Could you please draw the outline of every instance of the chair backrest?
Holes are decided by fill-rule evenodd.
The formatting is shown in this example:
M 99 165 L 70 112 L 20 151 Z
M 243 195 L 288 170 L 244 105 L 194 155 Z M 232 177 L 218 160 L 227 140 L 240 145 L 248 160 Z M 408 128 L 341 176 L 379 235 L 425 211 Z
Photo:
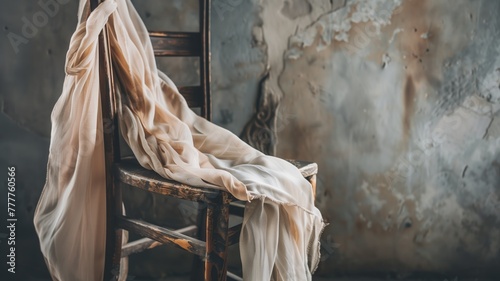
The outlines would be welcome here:
M 199 0 L 199 32 L 179 32 L 151 31 L 150 34 L 155 56 L 159 57 L 163 56 L 176 57 L 199 57 L 200 85 L 183 87 L 179 88 L 180 93 L 184 96 L 190 107 L 201 108 L 201 115 L 211 121 L 210 79 L 210 0 Z
M 210 0 L 199 0 L 199 32 L 179 32 L 157 31 L 150 31 L 150 37 L 154 51 L 155 57 L 198 57 L 200 78 L 199 85 L 179 87 L 179 91 L 184 97 L 190 107 L 200 109 L 202 117 L 211 120 L 211 105 L 210 84 L 211 80 L 210 71 Z M 106 152 L 114 151 L 114 155 L 113 160 L 119 160 L 119 147 L 114 145 L 118 137 L 118 128 L 115 115 L 114 96 L 114 78 L 109 46 L 107 43 L 107 37 L 105 29 L 101 34 L 99 40 L 100 70 L 101 101 L 104 126 L 104 143 L 114 147 L 106 147 Z M 90 0 L 90 6 L 92 12 L 103 0 Z
M 211 120 L 210 77 L 210 0 L 199 0 L 199 32 L 178 32 L 156 31 L 150 33 L 155 56 L 184 57 L 199 57 L 199 65 L 200 81 L 199 85 L 188 86 L 179 88 L 180 93 L 184 96 L 189 106 L 195 108 L 200 108 L 202 117 Z M 113 175 L 113 165 L 120 160 L 119 136 L 117 114 L 115 114 L 115 84 L 109 46 L 105 27 L 99 38 L 99 66 L 101 99 L 105 153 L 106 187 L 106 214 L 107 224 L 106 253 L 112 253 L 115 247 L 121 247 L 121 240 L 116 237 L 114 227 L 115 215 L 122 213 L 121 198 L 120 189 L 115 187 Z M 117 270 L 110 268 L 112 264 L 119 264 L 120 257 L 106 255 L 105 270 Z M 103 0 L 90 0 L 90 10 L 93 11 Z M 106 277 L 110 272 L 105 272 Z

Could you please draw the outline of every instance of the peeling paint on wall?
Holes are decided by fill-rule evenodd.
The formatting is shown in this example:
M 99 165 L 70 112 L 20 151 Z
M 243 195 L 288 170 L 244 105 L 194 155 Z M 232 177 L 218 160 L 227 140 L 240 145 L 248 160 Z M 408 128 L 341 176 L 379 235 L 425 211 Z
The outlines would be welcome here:
M 280 49 L 284 61 L 283 70 L 278 72 L 278 85 L 283 96 L 278 119 L 278 156 L 316 160 L 320 168 L 317 203 L 332 223 L 332 227 L 326 231 L 336 242 L 337 254 L 322 263 L 323 274 L 338 271 L 409 271 L 442 272 L 488 267 L 494 270 L 494 265 L 500 261 L 500 224 L 499 215 L 500 171 L 497 160 L 500 155 L 498 127 L 499 106 L 498 101 L 498 29 L 500 23 L 494 15 L 500 11 L 500 5 L 494 1 L 456 1 L 451 5 L 445 1 L 347 1 L 345 7 L 322 14 L 308 24 L 301 23 L 294 32 L 282 35 L 288 44 Z M 297 132 L 302 132 L 304 138 L 295 138 Z M 265 5 L 264 10 L 273 8 Z
M 300 49 L 313 45 L 319 34 L 320 41 L 315 48 L 319 51 L 324 49 L 334 41 L 341 41 L 349 43 L 345 45 L 350 51 L 364 48 L 370 37 L 374 37 L 380 35 L 380 28 L 389 24 L 392 16 L 401 3 L 401 0 L 385 1 L 387 0 L 368 1 L 358 0 L 356 1 L 348 1 L 345 7 L 327 13 L 321 16 L 317 20 L 302 31 L 298 32 L 290 38 L 290 44 L 291 48 L 287 51 L 286 57 L 292 59 L 296 59 L 301 53 Z M 361 23 L 370 23 L 361 27 L 355 25 Z M 356 36 L 349 36 L 352 30 L 357 33 Z

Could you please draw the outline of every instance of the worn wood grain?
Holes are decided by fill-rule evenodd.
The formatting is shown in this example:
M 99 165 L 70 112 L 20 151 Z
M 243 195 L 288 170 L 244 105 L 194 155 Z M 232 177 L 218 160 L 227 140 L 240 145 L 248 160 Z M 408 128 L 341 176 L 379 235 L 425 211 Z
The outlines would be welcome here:
M 153 31 L 149 33 L 155 56 L 189 56 L 196 57 L 201 55 L 203 47 L 201 38 L 202 34 L 199 32 L 173 32 Z
M 206 250 L 209 258 L 205 262 L 205 275 L 204 273 L 205 280 L 226 280 L 227 268 L 227 248 L 229 245 L 228 237 L 229 214 L 229 205 L 230 201 L 228 193 L 222 193 L 220 197 L 220 201 L 214 204 L 208 204 L 206 220 L 206 231 L 205 235 L 206 239 Z
M 127 158 L 115 164 L 115 170 L 117 178 L 120 182 L 148 191 L 181 199 L 196 201 L 210 202 L 216 198 L 223 191 L 215 189 L 194 187 L 174 181 L 165 179 L 152 170 L 148 170 L 144 168 L 133 158 Z
M 203 205 L 198 208 L 197 220 L 198 230 L 196 236 L 198 240 L 206 241 L 207 207 L 209 205 Z M 204 280 L 205 266 L 205 261 L 199 257 L 195 255 L 192 262 L 192 270 L 191 274 L 190 279 L 192 281 Z
M 170 244 L 176 246 L 181 249 L 183 249 L 191 253 L 202 257 L 206 256 L 206 243 L 204 242 L 175 231 L 139 220 L 129 218 L 124 216 L 117 217 L 117 225 L 121 228 L 138 234 L 144 237 L 147 237 L 164 244 Z
M 128 243 L 122 247 L 121 256 L 123 257 L 121 258 L 126 257 L 132 254 L 138 253 L 143 251 L 147 249 L 151 249 L 165 244 L 162 243 L 149 238 L 143 238 Z M 197 226 L 196 225 L 192 225 L 180 229 L 174 230 L 172 231 L 177 233 L 186 234 L 197 230 Z

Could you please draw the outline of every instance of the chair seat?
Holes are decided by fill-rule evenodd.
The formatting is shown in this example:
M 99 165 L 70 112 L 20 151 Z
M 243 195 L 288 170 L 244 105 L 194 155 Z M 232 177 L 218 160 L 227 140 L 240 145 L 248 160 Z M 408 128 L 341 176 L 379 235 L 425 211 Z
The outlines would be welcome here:
M 149 170 L 142 167 L 135 158 L 124 158 L 114 166 L 116 178 L 118 181 L 143 190 L 186 200 L 201 202 L 210 202 L 219 196 L 222 190 L 207 188 L 201 188 L 188 185 L 175 181 L 163 178 L 153 170 Z
M 219 195 L 223 191 L 217 189 L 196 187 L 188 185 L 175 181 L 166 179 L 162 177 L 154 171 L 143 168 L 134 157 L 128 157 L 115 164 L 115 174 L 118 181 L 143 190 L 160 194 L 172 196 L 181 199 L 202 202 L 210 202 Z M 296 166 L 305 178 L 313 176 L 317 173 L 318 167 L 316 163 L 293 160 L 286 160 Z M 236 201 L 237 199 L 231 196 L 231 201 Z
M 217 200 L 224 191 L 216 189 L 194 187 L 175 181 L 166 179 L 162 177 L 154 171 L 143 168 L 134 157 L 122 158 L 124 159 L 114 165 L 116 179 L 120 182 L 151 192 L 175 197 L 181 199 L 209 203 Z M 142 221 L 120 216 L 117 221 L 117 225 L 122 228 L 139 234 L 145 238 L 134 241 L 129 243 L 123 247 L 121 257 L 126 257 L 132 254 L 156 247 L 163 244 L 171 244 L 198 255 L 203 255 L 204 252 L 205 242 L 183 235 L 188 230 L 196 230 L 197 226 L 190 226 L 182 230 L 172 230 L 156 226 Z M 298 168 L 304 178 L 313 179 L 317 173 L 318 167 L 316 163 L 294 160 L 287 160 Z M 238 200 L 227 192 L 227 197 L 229 200 L 229 213 L 236 216 L 243 217 L 246 202 Z M 241 230 L 241 224 L 238 224 L 228 229 L 228 245 L 232 245 L 238 242 Z

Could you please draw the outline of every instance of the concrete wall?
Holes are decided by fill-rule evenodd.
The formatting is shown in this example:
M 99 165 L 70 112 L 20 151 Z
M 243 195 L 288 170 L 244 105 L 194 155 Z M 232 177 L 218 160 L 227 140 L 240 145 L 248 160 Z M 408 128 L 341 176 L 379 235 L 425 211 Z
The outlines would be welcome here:
M 288 157 L 307 158 L 318 161 L 320 169 L 318 204 L 332 224 L 323 238 L 335 242 L 336 253 L 322 267 L 323 272 L 344 271 L 410 271 L 441 272 L 452 271 L 469 272 L 493 267 L 500 262 L 500 137 L 500 59 L 498 35 L 500 3 L 492 1 L 405 1 L 349 1 L 339 9 L 322 11 L 304 24 L 298 19 L 291 20 L 285 15 L 278 17 L 280 7 L 275 1 L 264 8 L 264 20 L 272 31 L 273 21 L 279 21 L 294 33 L 273 33 L 268 36 L 287 43 L 284 49 L 280 44 L 280 55 L 276 75 L 277 86 L 275 90 L 284 96 L 280 111 L 279 154 Z M 299 131 L 304 138 L 296 137 Z
M 356 273 L 368 272 L 391 273 L 419 272 L 481 275 L 499 273 L 500 252 L 500 41 L 499 2 L 494 0 L 459 1 L 385 0 L 369 1 L 347 0 L 212 0 L 212 63 L 214 121 L 238 134 L 252 115 L 260 79 L 269 65 L 269 92 L 280 101 L 276 126 L 278 156 L 316 161 L 320 167 L 317 203 L 330 223 L 323 236 L 323 259 L 318 274 L 330 276 L 335 272 Z M 3 168 L 13 164 L 18 170 L 18 236 L 23 242 L 18 248 L 19 268 L 35 275 L 46 274 L 32 226 L 33 211 L 44 183 L 50 131 L 50 112 L 62 89 L 65 53 L 76 22 L 77 3 L 61 0 L 47 12 L 36 1 L 3 1 L 0 18 L 4 39 L 0 41 L 0 106 L 1 110 L 0 161 Z M 197 30 L 196 1 L 135 1 L 138 11 L 151 29 Z M 149 260 L 140 263 L 144 256 L 131 263 L 131 275 L 148 275 L 181 274 L 189 269 L 190 262 L 179 264 L 178 252 L 167 254 L 165 249 L 157 249 Z M 131 194 L 135 205 L 167 205 L 168 216 L 159 213 L 137 214 L 157 220 L 177 218 L 179 225 L 192 219 L 191 207 L 150 197 Z M 196 81 L 196 76 L 186 74 L 185 70 L 194 69 L 198 61 L 159 59 L 159 67 L 181 85 Z M 22 30 L 26 20 L 35 23 L 34 28 Z M 5 247 L 4 236 L 0 236 L 0 246 Z M 0 219 L 5 222 L 5 212 L 1 211 Z

